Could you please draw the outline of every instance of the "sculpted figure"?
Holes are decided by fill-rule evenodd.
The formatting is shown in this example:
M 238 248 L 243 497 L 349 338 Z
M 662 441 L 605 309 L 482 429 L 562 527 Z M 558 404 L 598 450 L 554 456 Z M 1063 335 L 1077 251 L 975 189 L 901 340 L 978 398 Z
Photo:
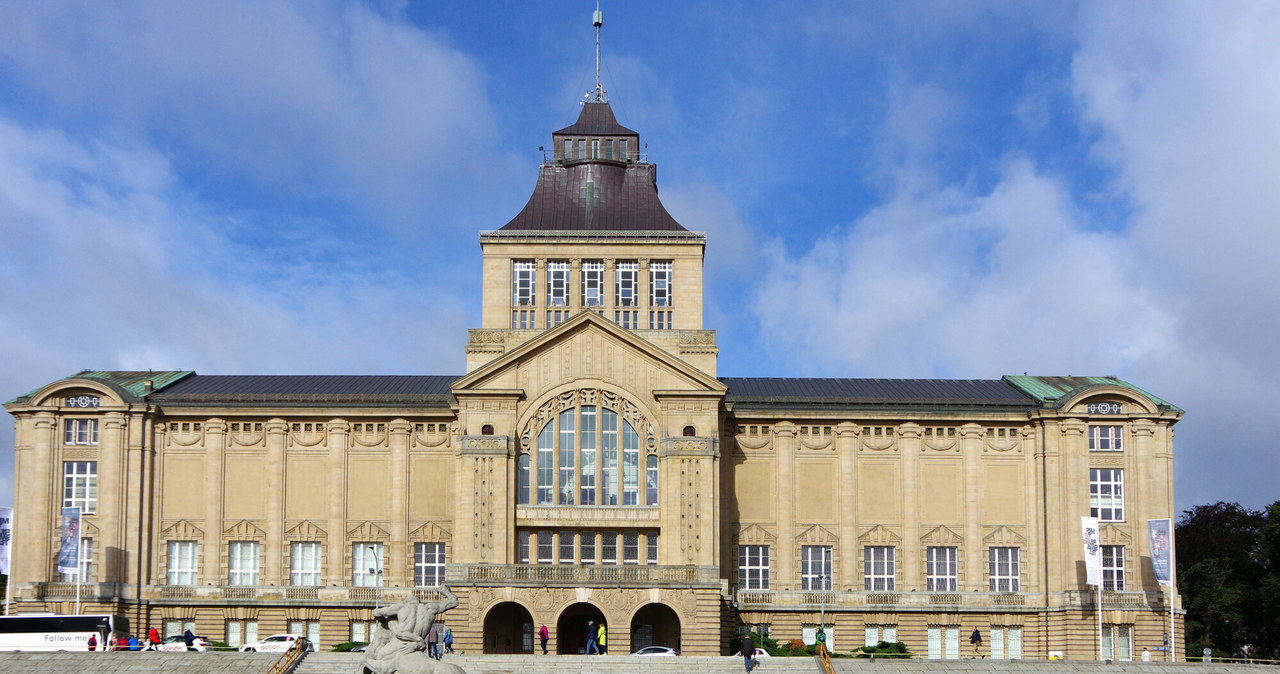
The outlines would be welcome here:
M 457 606 L 460 601 L 447 587 L 440 587 L 445 598 L 432 602 L 421 602 L 412 593 L 402 602 L 377 609 L 373 613 L 377 626 L 356 674 L 465 674 L 464 670 L 453 664 L 435 660 L 427 655 L 425 638 L 437 614 Z

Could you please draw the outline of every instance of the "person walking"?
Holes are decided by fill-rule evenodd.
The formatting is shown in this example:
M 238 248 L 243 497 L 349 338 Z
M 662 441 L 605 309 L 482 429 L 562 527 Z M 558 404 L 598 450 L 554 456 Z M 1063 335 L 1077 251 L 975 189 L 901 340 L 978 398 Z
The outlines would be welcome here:
M 443 640 L 445 653 L 450 654 L 454 654 L 453 643 L 453 634 L 450 627 L 446 627 Z
M 980 653 L 979 653 L 983 640 L 981 633 L 975 625 L 970 636 L 970 642 L 973 646 L 974 654 L 975 657 L 979 657 Z
M 430 627 L 426 637 L 429 657 L 440 660 L 439 643 L 439 632 L 437 626 L 433 623 Z
M 599 626 L 599 629 L 597 639 L 600 655 L 607 655 L 607 635 L 606 624 L 602 621 Z
M 547 646 L 549 638 L 549 631 L 546 625 L 542 624 L 538 633 L 543 655 L 547 655 L 548 651 Z
M 741 653 L 744 658 L 744 664 L 746 672 L 750 672 L 753 666 L 755 644 L 750 633 L 744 633 L 741 642 Z
M 96 651 L 98 642 L 96 636 L 96 635 L 91 634 L 89 638 L 87 643 L 88 651 Z
M 600 651 L 597 645 L 597 630 L 593 621 L 589 621 L 587 627 L 587 642 L 585 652 L 586 655 L 596 654 L 600 654 Z
M 160 644 L 160 636 L 156 627 L 151 627 L 148 633 L 148 637 L 152 644 Z
M 190 629 L 184 631 L 183 640 L 187 651 L 196 651 L 194 644 L 195 637 Z

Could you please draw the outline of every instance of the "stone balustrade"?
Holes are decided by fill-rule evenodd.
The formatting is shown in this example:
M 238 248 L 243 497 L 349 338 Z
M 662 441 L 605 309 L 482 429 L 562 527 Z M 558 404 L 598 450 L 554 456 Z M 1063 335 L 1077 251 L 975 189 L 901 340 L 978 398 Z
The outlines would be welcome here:
M 777 590 L 736 590 L 734 600 L 739 609 L 756 611 L 786 609 L 795 609 L 819 611 L 824 606 L 828 610 L 871 607 L 887 610 L 929 610 L 944 607 L 951 609 L 956 607 L 981 609 L 1026 607 L 1039 608 L 1045 606 L 1046 596 L 1042 593 L 959 592 L 947 593 L 930 592 L 800 591 Z M 1109 591 L 1101 593 L 1103 609 L 1167 610 L 1167 604 L 1164 595 L 1158 592 L 1126 592 Z M 1048 596 L 1049 605 L 1096 610 L 1097 595 L 1093 592 L 1069 591 Z

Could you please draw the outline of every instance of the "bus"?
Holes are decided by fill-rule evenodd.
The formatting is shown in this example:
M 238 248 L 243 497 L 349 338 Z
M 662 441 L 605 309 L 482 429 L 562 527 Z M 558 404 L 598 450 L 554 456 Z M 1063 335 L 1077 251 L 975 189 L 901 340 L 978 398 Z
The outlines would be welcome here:
M 104 650 L 107 636 L 114 632 L 119 635 L 128 634 L 128 620 L 120 616 L 100 614 L 92 615 L 60 615 L 50 614 L 28 614 L 13 616 L 0 616 L 0 651 L 87 651 L 90 635 L 96 638 L 99 650 Z

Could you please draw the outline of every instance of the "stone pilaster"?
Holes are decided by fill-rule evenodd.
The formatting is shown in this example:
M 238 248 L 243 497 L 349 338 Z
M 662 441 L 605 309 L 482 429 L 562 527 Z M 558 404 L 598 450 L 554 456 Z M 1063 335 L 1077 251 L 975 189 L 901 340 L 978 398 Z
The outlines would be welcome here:
M 858 504 L 856 460 L 858 445 L 858 425 L 844 421 L 835 427 L 837 448 L 839 477 L 837 492 L 840 543 L 837 553 L 839 568 L 832 571 L 836 578 L 833 584 L 833 590 L 842 587 L 861 587 L 857 573 L 857 567 L 859 551 L 857 541 Z
M 903 506 L 903 532 L 902 549 L 898 551 L 901 571 L 902 589 L 924 589 L 925 585 L 920 560 L 924 559 L 924 553 L 921 546 L 921 535 L 919 514 L 923 506 L 919 478 L 922 443 L 922 428 L 916 423 L 904 423 L 898 429 L 899 452 L 902 462 Z
M 388 586 L 412 586 L 412 578 L 405 575 L 412 567 L 407 561 L 409 550 L 406 543 L 408 531 L 409 475 L 408 460 L 409 438 L 413 425 L 403 419 L 395 419 L 388 426 L 390 455 L 389 460 L 389 511 L 390 543 L 384 552 L 384 584 Z
M 797 487 L 795 457 L 798 427 L 792 422 L 782 422 L 774 425 L 775 436 L 774 440 L 777 476 L 777 492 L 774 496 L 777 515 L 777 550 L 773 552 L 774 568 L 777 574 L 776 586 L 798 590 L 800 579 L 795 569 L 796 547 L 795 497 Z
M 327 484 L 328 506 L 327 538 L 323 544 L 327 551 L 327 561 L 322 567 L 324 585 L 345 585 L 350 582 L 343 572 L 347 553 L 345 535 L 346 528 L 345 509 L 347 498 L 347 459 L 350 448 L 350 435 L 351 425 L 346 419 L 333 419 L 328 426 Z
M 456 496 L 454 546 L 459 562 L 508 564 L 515 563 L 514 531 L 515 515 L 514 483 L 515 477 L 515 442 L 510 436 L 464 435 L 459 438 L 458 458 L 459 465 L 456 475 L 455 492 Z
M 961 454 L 963 458 L 964 482 L 964 545 L 963 550 L 964 572 L 961 578 L 961 591 L 986 591 L 987 552 L 983 537 L 983 521 L 981 505 L 981 459 L 984 428 L 977 424 L 965 424 L 960 429 Z
M 288 424 L 282 419 L 272 419 L 264 425 L 266 432 L 266 472 L 264 485 L 266 502 L 266 533 L 263 552 L 265 563 L 264 573 L 260 576 L 263 582 L 281 584 L 284 576 L 282 566 L 284 523 L 283 518 L 286 477 L 285 449 L 288 437 Z M 222 529 L 210 531 L 210 536 L 220 545 L 226 545 L 222 538 Z
M 96 567 L 93 580 L 97 582 L 117 582 L 123 579 L 124 570 L 120 552 L 123 548 L 123 530 L 125 526 L 125 503 L 128 496 L 125 485 L 126 471 L 124 445 L 125 422 L 123 414 L 116 412 L 107 412 L 100 419 L 99 452 L 98 456 L 99 486 L 97 511 L 93 518 L 98 528 L 98 540 L 94 541 Z
M 223 509 L 225 494 L 225 468 L 227 440 L 227 425 L 219 419 L 216 424 L 212 422 L 205 425 L 205 468 L 204 521 L 202 525 L 208 536 L 201 551 L 204 568 L 200 577 L 209 580 L 218 579 L 221 551 L 219 547 L 223 540 L 222 533 L 224 528 Z

